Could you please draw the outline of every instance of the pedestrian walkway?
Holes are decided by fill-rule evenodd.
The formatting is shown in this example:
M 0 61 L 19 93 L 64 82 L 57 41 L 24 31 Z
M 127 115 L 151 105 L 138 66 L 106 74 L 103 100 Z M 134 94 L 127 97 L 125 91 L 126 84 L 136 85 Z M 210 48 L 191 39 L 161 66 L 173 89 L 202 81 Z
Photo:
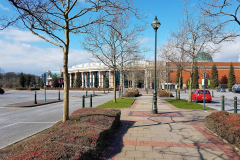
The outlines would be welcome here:
M 205 117 L 211 113 L 212 111 L 205 112 L 201 110 L 185 110 L 176 108 L 162 99 L 158 99 L 157 106 L 158 104 L 158 114 L 151 114 L 152 106 L 152 96 L 148 96 L 153 93 L 151 92 L 148 94 L 141 90 L 142 96 L 137 98 L 131 108 L 125 109 L 121 109 L 121 116 L 122 126 L 110 141 L 111 143 L 103 153 L 102 159 L 121 160 L 158 160 L 162 159 L 171 160 L 171 159 L 178 160 L 186 159 L 187 160 L 240 160 L 240 156 L 239 152 L 234 151 L 231 146 L 225 143 L 203 127 Z

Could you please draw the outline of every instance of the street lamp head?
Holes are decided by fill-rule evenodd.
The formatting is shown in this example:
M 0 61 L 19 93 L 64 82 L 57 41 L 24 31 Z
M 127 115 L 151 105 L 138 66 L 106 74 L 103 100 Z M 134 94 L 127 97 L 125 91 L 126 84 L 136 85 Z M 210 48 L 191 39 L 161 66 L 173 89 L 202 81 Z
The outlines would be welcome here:
M 155 18 L 151 25 L 155 31 L 156 30 L 161 26 L 159 25 L 161 25 L 157 18 L 157 16 L 155 16 Z

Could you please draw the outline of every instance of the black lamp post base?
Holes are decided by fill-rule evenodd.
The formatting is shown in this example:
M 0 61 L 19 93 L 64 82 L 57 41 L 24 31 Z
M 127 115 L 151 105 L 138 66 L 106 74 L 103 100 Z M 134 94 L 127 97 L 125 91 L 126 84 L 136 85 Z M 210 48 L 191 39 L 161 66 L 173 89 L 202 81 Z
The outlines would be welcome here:
M 158 114 L 157 105 L 157 95 L 154 90 L 153 96 L 153 100 L 152 109 L 152 113 L 154 114 Z

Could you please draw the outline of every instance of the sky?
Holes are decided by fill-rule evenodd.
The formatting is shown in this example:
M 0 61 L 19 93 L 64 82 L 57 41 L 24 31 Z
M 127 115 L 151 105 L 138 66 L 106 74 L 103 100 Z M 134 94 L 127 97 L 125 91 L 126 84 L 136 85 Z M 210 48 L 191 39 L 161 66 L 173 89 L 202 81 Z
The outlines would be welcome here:
M 4 30 L 0 31 L 0 69 L 4 70 L 5 73 L 12 72 L 20 73 L 21 72 L 29 74 L 41 75 L 48 70 L 54 71 L 58 71 L 62 68 L 63 60 L 63 54 L 62 49 L 49 43 L 34 35 L 29 31 L 25 29 L 15 28 L 11 27 Z M 143 43 L 148 46 L 151 50 L 145 54 L 145 59 L 149 60 L 153 60 L 154 55 L 155 33 L 151 26 L 151 24 L 156 15 L 161 24 L 161 25 L 157 33 L 157 45 L 158 47 L 166 43 L 169 37 L 169 33 L 177 28 L 179 21 L 183 19 L 182 10 L 183 5 L 181 0 L 136 0 L 135 3 L 142 11 L 142 13 L 149 14 L 148 18 L 144 20 L 149 24 L 146 24 L 150 27 L 145 30 L 141 38 Z M 88 63 L 91 56 L 91 54 L 84 50 L 81 46 L 80 41 L 83 40 L 83 34 L 74 35 L 70 34 L 70 48 L 68 66 L 72 66 L 76 64 Z M 227 42 L 221 43 L 222 47 L 219 53 L 215 54 L 213 58 L 214 62 L 237 62 L 240 54 L 240 36 L 233 42 Z M 0 16 L 10 16 L 17 13 L 6 0 L 2 0 L 0 3 Z M 228 26 L 230 30 L 239 26 L 235 24 L 232 24 Z M 191 0 L 191 6 L 197 5 L 198 0 Z M 236 1 L 235 3 L 240 3 Z

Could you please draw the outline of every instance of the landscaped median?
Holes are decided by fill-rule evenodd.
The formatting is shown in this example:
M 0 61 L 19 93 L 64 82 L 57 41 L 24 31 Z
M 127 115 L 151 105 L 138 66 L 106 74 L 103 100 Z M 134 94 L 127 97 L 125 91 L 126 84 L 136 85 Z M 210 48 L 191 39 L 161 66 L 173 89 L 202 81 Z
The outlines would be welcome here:
M 116 102 L 113 102 L 113 100 L 111 100 L 101 105 L 97 106 L 97 108 L 130 108 L 133 103 L 135 100 L 134 98 L 125 98 L 123 99 L 116 99 Z
M 120 124 L 120 119 L 121 111 L 114 109 L 88 108 L 84 108 L 75 111 L 71 114 L 70 119 L 65 122 L 60 121 L 50 128 L 43 131 L 33 136 L 0 150 L 0 155 L 1 159 L 9 159 L 13 160 L 26 159 L 73 159 L 92 160 L 100 153 L 105 143 L 115 128 L 117 128 Z
M 171 104 L 177 108 L 184 109 L 203 109 L 203 105 L 193 102 L 188 102 L 187 100 L 179 99 L 181 100 L 175 99 L 163 99 L 166 101 Z M 215 110 L 209 107 L 205 106 L 205 109 L 208 110 Z

